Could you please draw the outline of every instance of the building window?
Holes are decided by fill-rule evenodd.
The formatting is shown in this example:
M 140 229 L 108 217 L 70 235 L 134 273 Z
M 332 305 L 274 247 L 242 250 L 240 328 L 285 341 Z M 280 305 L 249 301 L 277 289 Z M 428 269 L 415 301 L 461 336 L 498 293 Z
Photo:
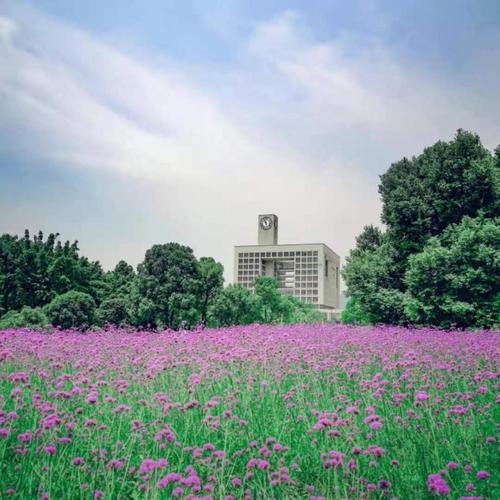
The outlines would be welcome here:
M 328 260 L 325 259 L 325 268 L 324 273 L 325 277 L 328 277 Z

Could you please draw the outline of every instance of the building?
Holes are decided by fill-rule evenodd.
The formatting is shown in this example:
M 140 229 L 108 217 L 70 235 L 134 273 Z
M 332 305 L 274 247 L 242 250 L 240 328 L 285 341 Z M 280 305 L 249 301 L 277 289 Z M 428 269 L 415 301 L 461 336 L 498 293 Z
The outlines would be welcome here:
M 302 301 L 313 305 L 318 308 L 330 319 L 337 317 L 340 304 L 340 257 L 326 245 L 322 243 L 300 244 L 278 244 L 278 217 L 272 214 L 258 215 L 258 245 L 235 246 L 234 253 L 234 282 L 248 288 L 252 289 L 256 278 L 261 275 L 276 277 L 281 293 L 292 295 Z

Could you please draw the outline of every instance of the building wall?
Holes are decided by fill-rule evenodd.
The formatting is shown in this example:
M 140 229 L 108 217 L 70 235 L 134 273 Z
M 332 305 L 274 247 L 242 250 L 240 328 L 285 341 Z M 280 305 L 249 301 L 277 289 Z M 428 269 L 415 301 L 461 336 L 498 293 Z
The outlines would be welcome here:
M 317 306 L 321 308 L 339 308 L 339 291 L 336 275 L 340 262 L 339 257 L 324 244 L 300 244 L 298 245 L 261 245 L 239 246 L 235 247 L 234 260 L 234 282 L 249 288 L 253 288 L 255 278 L 260 275 L 275 276 L 279 278 L 281 292 L 293 295 L 303 301 Z M 324 271 L 327 262 L 327 272 Z

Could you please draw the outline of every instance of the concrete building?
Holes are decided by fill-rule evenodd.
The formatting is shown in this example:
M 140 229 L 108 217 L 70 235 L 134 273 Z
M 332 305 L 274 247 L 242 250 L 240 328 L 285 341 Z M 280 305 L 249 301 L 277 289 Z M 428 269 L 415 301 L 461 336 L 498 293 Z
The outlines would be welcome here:
M 322 243 L 298 244 L 278 244 L 278 217 L 272 214 L 258 215 L 258 245 L 235 246 L 234 253 L 234 282 L 248 288 L 252 289 L 256 278 L 260 275 L 276 277 L 281 293 L 293 295 L 302 301 L 313 305 L 322 311 L 328 320 L 336 319 L 340 305 L 340 257 L 326 245 Z

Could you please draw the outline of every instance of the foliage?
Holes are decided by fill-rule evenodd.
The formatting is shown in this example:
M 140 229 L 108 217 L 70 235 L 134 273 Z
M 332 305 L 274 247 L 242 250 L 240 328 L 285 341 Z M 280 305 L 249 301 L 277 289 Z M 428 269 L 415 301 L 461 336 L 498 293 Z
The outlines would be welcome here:
M 88 328 L 94 324 L 96 304 L 93 298 L 88 294 L 72 290 L 57 296 L 46 306 L 45 310 L 48 318 L 53 325 L 66 329 L 71 328 Z
M 148 299 L 153 306 L 152 319 L 155 326 L 163 326 L 173 328 L 178 328 L 182 322 L 187 321 L 191 324 L 199 319 L 194 317 L 194 312 L 200 278 L 200 271 L 198 263 L 194 256 L 191 248 L 174 243 L 159 245 L 154 245 L 151 249 L 147 250 L 144 261 L 138 266 L 138 282 L 141 299 Z
M 116 325 L 116 326 L 129 324 L 130 320 L 128 308 L 128 301 L 126 297 L 118 296 L 116 297 L 107 299 L 102 302 L 96 311 L 96 319 L 98 323 L 102 325 L 107 324 Z
M 470 325 L 485 327 L 492 327 L 500 325 L 500 218 L 492 219 L 465 217 L 460 224 L 450 225 L 440 236 L 431 238 L 421 253 L 411 256 L 406 276 L 408 295 L 406 302 L 406 312 L 413 322 L 426 325 L 437 325 L 443 327 L 464 327 Z
M 278 288 L 278 283 L 276 279 L 271 277 L 258 277 L 255 282 L 255 294 L 250 290 L 239 285 L 230 285 L 219 293 L 209 309 L 208 317 L 210 326 L 221 326 L 242 325 L 254 323 L 272 323 L 281 324 L 314 323 L 323 321 L 323 315 L 310 304 L 306 304 L 292 296 L 281 294 Z
M 267 276 L 258 276 L 255 281 L 255 293 L 258 300 L 260 311 L 260 318 L 262 322 L 267 323 L 278 322 L 282 315 L 282 297 L 278 287 L 278 282 L 275 278 Z
M 0 313 L 15 310 L 19 310 L 24 306 L 36 307 L 46 305 L 57 295 L 70 290 L 76 290 L 91 294 L 95 299 L 103 274 L 98 262 L 90 262 L 87 258 L 79 256 L 78 242 L 71 243 L 67 241 L 63 244 L 57 239 L 59 235 L 51 233 L 45 241 L 41 231 L 31 239 L 27 229 L 23 238 L 5 234 L 0 237 Z
M 254 323 L 259 320 L 259 306 L 257 298 L 250 290 L 239 285 L 230 285 L 219 293 L 208 310 L 208 324 L 212 326 L 229 326 L 238 324 L 243 325 Z
M 366 311 L 358 300 L 352 297 L 347 303 L 345 309 L 342 311 L 341 318 L 342 323 L 346 324 L 357 325 L 370 325 L 373 321 L 369 313 Z
M 440 141 L 424 150 L 422 154 L 410 160 L 406 158 L 393 164 L 381 178 L 379 189 L 382 200 L 382 220 L 387 226 L 392 239 L 396 242 L 402 253 L 406 255 L 419 251 L 430 236 L 438 235 L 450 224 L 460 222 L 464 216 L 475 217 L 481 212 L 491 216 L 498 207 L 498 168 L 492 155 L 482 144 L 478 135 L 459 129 L 453 141 L 447 142 Z
M 202 257 L 199 261 L 200 281 L 199 285 L 200 307 L 200 314 L 202 323 L 206 324 L 209 305 L 213 302 L 217 295 L 222 291 L 224 282 L 223 273 L 224 270 L 222 264 L 218 263 L 211 257 Z
M 459 326 L 464 327 L 490 325 L 495 321 L 487 311 L 495 311 L 496 299 L 494 280 L 484 281 L 475 267 L 483 259 L 481 246 L 470 246 L 461 262 L 455 255 L 462 243 L 453 244 L 451 238 L 461 238 L 460 231 L 447 232 L 447 228 L 462 221 L 465 217 L 489 219 L 500 213 L 500 146 L 493 155 L 484 148 L 476 134 L 459 130 L 453 140 L 447 143 L 441 141 L 426 149 L 419 156 L 394 163 L 382 177 L 379 189 L 382 199 L 382 221 L 388 226 L 385 233 L 371 226 L 365 226 L 347 260 L 342 272 L 347 286 L 347 293 L 354 301 L 345 315 L 348 321 L 350 314 L 359 315 L 373 323 L 405 324 L 414 321 L 424 324 Z M 466 283 L 472 293 L 459 292 L 459 283 Z M 441 264 L 448 270 L 448 278 L 435 268 Z M 425 276 L 425 269 L 439 274 L 439 279 Z M 447 233 L 446 243 L 438 238 Z M 469 298 L 475 291 L 478 295 L 477 299 Z M 482 309 L 476 313 L 471 310 L 476 306 Z M 460 300 L 465 294 L 468 300 Z M 454 267 L 460 267 L 460 274 Z
M 343 275 L 350 296 L 372 321 L 393 324 L 404 323 L 405 319 L 403 307 L 403 291 L 397 288 L 398 282 L 394 275 L 396 256 L 396 251 L 390 243 L 386 241 L 375 249 L 354 249 L 346 260 L 346 264 L 343 270 Z
M 8 311 L 0 320 L 0 329 L 13 328 L 19 328 L 23 327 L 33 329 L 46 329 L 49 325 L 49 321 L 42 308 L 38 307 L 32 308 L 28 306 L 24 306 L 20 311 Z
M 282 295 L 281 297 L 280 314 L 279 323 L 284 324 L 313 323 L 318 323 L 323 322 L 324 319 L 322 314 L 310 304 L 305 303 L 290 295 Z

